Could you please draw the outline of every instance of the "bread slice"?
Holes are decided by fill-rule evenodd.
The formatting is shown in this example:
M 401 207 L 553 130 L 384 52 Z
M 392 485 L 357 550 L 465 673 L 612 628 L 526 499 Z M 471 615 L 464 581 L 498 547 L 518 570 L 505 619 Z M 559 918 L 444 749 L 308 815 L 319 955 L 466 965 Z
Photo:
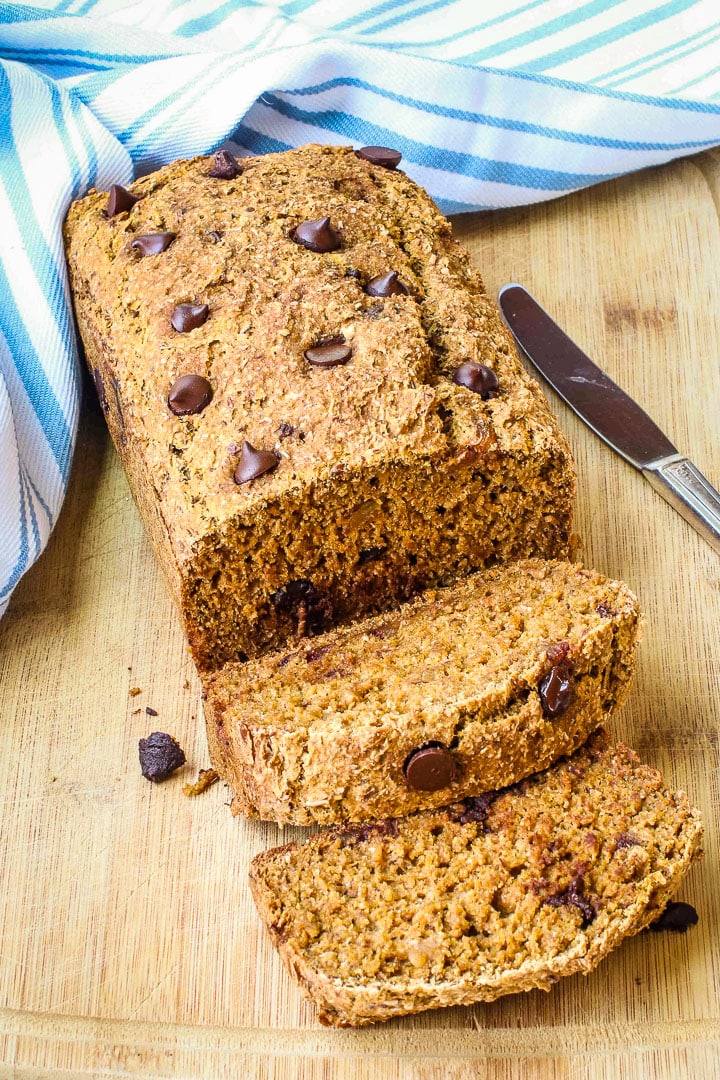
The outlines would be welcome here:
M 69 277 L 86 355 L 114 441 L 181 615 L 198 666 L 207 669 L 281 646 L 299 632 L 315 633 L 406 599 L 425 586 L 445 582 L 494 562 L 521 556 L 568 557 L 575 474 L 567 445 L 537 383 L 524 371 L 511 335 L 476 271 L 430 197 L 402 172 L 358 156 L 351 148 L 314 145 L 218 165 L 212 156 L 176 162 L 136 180 L 122 199 L 94 191 L 71 206 L 65 227 Z
M 322 1023 L 355 1026 L 436 1007 L 488 1001 L 515 991 L 549 987 L 563 975 L 589 972 L 612 948 L 656 919 L 701 851 L 702 823 L 683 792 L 667 790 L 659 773 L 645 765 L 625 746 L 610 747 L 600 732 L 571 757 L 511 788 L 444 808 L 357 829 L 334 828 L 299 845 L 291 844 L 255 856 L 249 876 L 256 906 L 291 975 L 298 979 L 302 993 L 318 1006 Z
M 576 564 L 525 560 L 474 575 L 452 588 L 433 591 L 394 612 L 333 631 L 291 649 L 242 664 L 230 664 L 205 679 L 207 731 L 212 765 L 234 790 L 233 811 L 294 824 L 361 822 L 438 806 L 518 781 L 577 748 L 625 696 L 633 666 L 638 624 L 637 600 L 626 586 Z M 569 685 L 560 690 L 563 672 Z

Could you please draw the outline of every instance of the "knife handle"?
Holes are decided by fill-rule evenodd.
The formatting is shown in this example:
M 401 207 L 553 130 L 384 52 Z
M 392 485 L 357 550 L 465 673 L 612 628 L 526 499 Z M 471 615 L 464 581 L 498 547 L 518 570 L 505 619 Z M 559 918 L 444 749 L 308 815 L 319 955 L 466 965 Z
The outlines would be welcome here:
M 660 495 L 683 516 L 688 523 L 720 554 L 720 494 L 688 458 L 678 455 L 655 464 L 642 470 L 645 477 Z

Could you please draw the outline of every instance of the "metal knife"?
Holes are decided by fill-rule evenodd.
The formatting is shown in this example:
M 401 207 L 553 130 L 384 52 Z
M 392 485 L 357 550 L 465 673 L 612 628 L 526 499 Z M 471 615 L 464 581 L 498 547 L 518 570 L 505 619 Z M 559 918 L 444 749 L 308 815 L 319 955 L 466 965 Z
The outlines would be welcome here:
M 498 298 L 501 310 L 518 343 L 531 361 L 553 388 L 583 421 L 616 452 L 642 473 L 655 489 L 720 554 L 720 494 L 688 458 L 681 454 L 649 416 L 618 386 L 581 351 L 522 286 L 512 283 L 501 287 Z

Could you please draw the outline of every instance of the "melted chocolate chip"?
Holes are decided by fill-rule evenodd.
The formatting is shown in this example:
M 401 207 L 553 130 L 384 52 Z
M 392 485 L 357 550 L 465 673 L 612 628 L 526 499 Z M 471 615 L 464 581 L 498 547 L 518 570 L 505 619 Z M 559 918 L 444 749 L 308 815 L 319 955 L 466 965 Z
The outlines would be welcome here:
M 138 250 L 141 256 L 149 256 L 158 254 L 164 252 L 172 243 L 176 238 L 177 234 L 173 232 L 160 232 L 156 233 L 139 235 L 135 237 L 131 244 L 131 248 Z
M 361 566 L 369 563 L 374 562 L 381 558 L 387 550 L 387 547 L 374 546 L 360 551 L 357 564 Z
M 453 755 L 446 747 L 439 743 L 430 743 L 414 750 L 408 755 L 403 767 L 403 771 L 409 786 L 417 790 L 428 791 L 437 791 L 450 785 L 457 775 L 457 764 Z
M 331 224 L 330 216 L 319 219 L 303 222 L 296 227 L 292 234 L 292 239 L 297 243 L 314 252 L 323 253 L 334 251 L 341 247 L 341 236 Z
M 270 602 L 278 615 L 287 616 L 300 622 L 300 613 L 303 612 L 304 628 L 306 632 L 312 634 L 321 632 L 331 624 L 333 617 L 333 605 L 329 594 L 319 589 L 309 579 L 295 579 L 271 595 Z
M 458 818 L 459 824 L 477 823 L 484 828 L 489 810 L 499 793 L 495 791 L 479 796 L 466 798 L 464 802 L 465 809 Z
M 543 711 L 549 718 L 554 718 L 564 713 L 571 703 L 574 689 L 574 683 L 571 664 L 564 660 L 553 665 L 549 673 L 537 685 Z
M 104 413 L 109 413 L 109 405 L 105 391 L 102 375 L 99 368 L 95 368 L 93 371 L 93 377 L 94 383 L 100 404 Z
M 347 830 L 343 831 L 340 835 L 341 846 L 363 842 L 375 836 L 380 837 L 384 836 L 397 837 L 399 833 L 398 826 L 396 818 L 390 818 L 383 821 L 368 824 L 356 829 Z
M 242 171 L 242 167 L 234 156 L 227 151 L 221 150 L 214 155 L 214 164 L 208 175 L 212 178 L 228 180 L 236 178 Z
M 387 147 L 377 146 L 366 146 L 356 151 L 357 156 L 375 165 L 390 169 L 396 169 L 402 159 L 402 154 L 396 150 Z
M 631 834 L 623 833 L 616 838 L 616 849 L 622 849 L 637 846 L 642 846 L 641 842 Z
M 594 905 L 586 898 L 583 876 L 578 874 L 572 880 L 567 889 L 553 896 L 547 897 L 545 901 L 551 907 L 573 906 L 580 910 L 583 917 L 583 928 L 587 927 L 595 918 L 597 914 Z
M 409 290 L 405 284 L 399 280 L 399 276 L 397 271 L 391 271 L 385 274 L 376 276 L 369 280 L 364 290 L 368 295 L 378 297 L 385 297 L 395 295 L 408 295 Z
M 453 374 L 452 379 L 457 385 L 464 386 L 472 391 L 480 394 L 484 401 L 497 396 L 499 384 L 494 371 L 485 365 L 474 362 L 467 362 L 460 365 Z
M 346 343 L 344 337 L 337 337 L 322 342 L 306 350 L 304 354 L 309 363 L 316 367 L 329 368 L 347 363 L 352 354 L 352 347 Z
M 326 646 L 321 646 L 306 652 L 305 657 L 306 662 L 311 663 L 315 662 L 322 658 L 332 648 L 328 645 Z
M 144 739 L 139 739 L 139 757 L 142 774 L 145 778 L 153 782 L 160 782 L 168 778 L 172 773 L 185 764 L 186 758 L 184 752 L 174 738 L 165 732 L 154 732 Z
M 192 374 L 188 374 L 177 379 L 172 386 L 168 396 L 167 403 L 171 412 L 178 416 L 190 415 L 200 413 L 212 400 L 213 392 L 212 387 L 208 380 L 202 376 Z
M 649 924 L 648 929 L 654 932 L 668 931 L 680 933 L 685 933 L 689 927 L 697 924 L 699 919 L 698 913 L 692 905 L 684 902 L 671 901 L 666 906 L 661 916 L 656 920 Z
M 275 469 L 279 463 L 279 459 L 273 452 L 264 450 L 256 450 L 249 442 L 243 441 L 240 458 L 233 477 L 236 483 L 240 485 L 255 479 Z
M 111 185 L 109 192 L 109 196 L 106 211 L 107 217 L 112 217 L 122 212 L 129 211 L 139 199 L 125 188 L 119 185 Z
M 198 305 L 189 303 L 185 303 L 176 306 L 173 310 L 170 321 L 173 327 L 177 332 L 184 333 L 191 331 L 199 327 L 205 323 L 209 314 L 209 308 L 207 304 L 202 304 Z

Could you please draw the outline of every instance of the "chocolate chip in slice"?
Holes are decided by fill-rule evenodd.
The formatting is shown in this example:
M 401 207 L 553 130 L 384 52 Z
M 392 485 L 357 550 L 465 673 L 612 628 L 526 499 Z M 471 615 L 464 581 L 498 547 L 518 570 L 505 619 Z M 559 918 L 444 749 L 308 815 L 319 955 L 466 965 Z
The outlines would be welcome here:
M 191 374 L 179 377 L 173 384 L 168 395 L 167 403 L 170 410 L 177 416 L 182 416 L 200 413 L 212 400 L 213 392 L 212 387 L 208 380 L 202 376 Z
M 120 185 L 111 185 L 109 192 L 109 196 L 106 211 L 107 217 L 112 217 L 121 212 L 129 211 L 139 199 L 126 189 Z
M 480 394 L 483 400 L 487 400 L 496 396 L 499 385 L 497 377 L 492 369 L 482 364 L 475 362 L 467 362 L 460 365 L 453 374 L 452 379 L 455 384 L 466 387 L 472 391 Z
M 387 147 L 377 146 L 366 146 L 356 151 L 357 156 L 368 161 L 372 164 L 389 169 L 396 169 L 402 159 L 402 154 L 396 150 Z
M 279 463 L 279 459 L 273 452 L 264 450 L 257 450 L 247 441 L 243 441 L 240 459 L 234 474 L 234 480 L 239 485 L 249 482 L 275 469 Z
M 242 173 L 242 167 L 234 156 L 227 151 L 221 150 L 214 155 L 214 164 L 208 175 L 212 178 L 230 180 L 235 178 Z
M 185 754 L 175 739 L 169 734 L 162 732 L 154 732 L 144 739 L 139 739 L 139 757 L 142 774 L 145 778 L 153 782 L 160 782 L 166 779 L 186 762 Z
M 304 354 L 309 363 L 316 367 L 329 368 L 347 363 L 352 354 L 352 347 L 346 343 L 344 337 L 336 337 L 322 342 L 306 350 Z
M 574 689 L 574 682 L 572 674 L 572 665 L 566 659 L 554 664 L 550 671 L 538 684 L 538 690 L 543 711 L 549 718 L 555 718 L 566 711 L 572 700 Z
M 332 225 L 330 217 L 326 216 L 320 219 L 303 222 L 296 227 L 292 234 L 292 239 L 297 243 L 314 252 L 323 253 L 334 251 L 341 247 L 341 236 Z
M 149 256 L 158 254 L 164 252 L 172 243 L 176 238 L 177 233 L 171 232 L 159 232 L 157 233 L 137 235 L 131 244 L 131 248 L 138 250 L 141 256 Z
M 207 304 L 197 304 L 185 303 L 176 306 L 173 310 L 170 321 L 173 327 L 177 332 L 185 333 L 197 328 L 204 324 L 208 317 L 209 313 L 209 308 Z
M 444 745 L 437 743 L 432 743 L 416 749 L 409 754 L 404 764 L 403 769 L 408 785 L 416 790 L 427 791 L 438 791 L 450 785 L 457 775 L 457 765 L 453 755 Z
M 689 927 L 697 924 L 699 919 L 696 909 L 690 904 L 684 902 L 670 901 L 659 918 L 649 924 L 648 929 L 654 932 L 668 931 L 680 933 L 685 933 Z
M 365 288 L 365 292 L 370 296 L 383 297 L 395 295 L 408 295 L 409 290 L 405 284 L 399 280 L 399 276 L 397 271 L 390 271 L 388 273 L 374 277 L 368 282 Z

